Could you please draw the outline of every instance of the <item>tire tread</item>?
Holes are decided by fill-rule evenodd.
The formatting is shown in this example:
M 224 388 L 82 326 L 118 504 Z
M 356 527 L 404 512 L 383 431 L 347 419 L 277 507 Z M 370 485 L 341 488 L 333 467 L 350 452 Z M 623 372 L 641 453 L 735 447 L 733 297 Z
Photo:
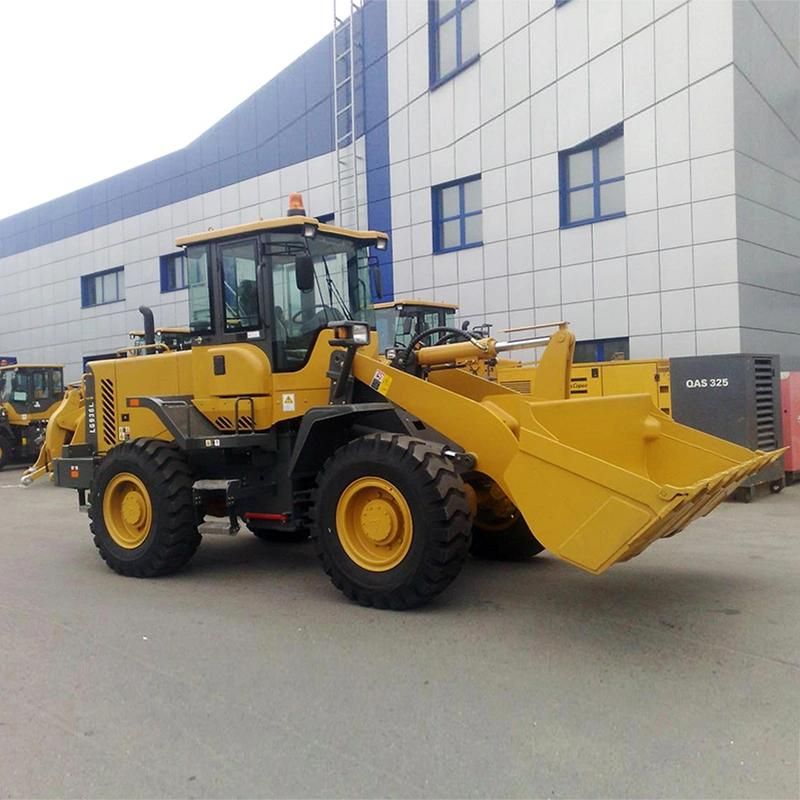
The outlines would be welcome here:
M 471 521 L 466 494 L 461 479 L 450 462 L 441 453 L 441 447 L 426 441 L 399 434 L 380 433 L 366 435 L 344 445 L 328 458 L 318 476 L 317 487 L 310 511 L 312 523 L 311 538 L 324 570 L 335 586 L 349 598 L 365 606 L 402 610 L 425 604 L 443 591 L 459 573 L 469 552 L 471 537 Z M 374 589 L 361 586 L 338 567 L 325 548 L 322 537 L 318 490 L 341 468 L 354 462 L 381 462 L 385 459 L 401 464 L 417 483 L 424 497 L 424 515 L 427 533 L 430 537 L 430 547 L 423 566 L 413 576 L 408 585 L 387 590 Z
M 126 561 L 117 557 L 106 546 L 101 502 L 92 502 L 89 508 L 90 530 L 100 555 L 109 567 L 119 574 L 131 577 L 152 577 L 174 573 L 186 564 L 194 554 L 202 538 L 198 531 L 192 500 L 192 477 L 188 464 L 173 444 L 154 439 L 137 439 L 116 446 L 105 458 L 129 459 L 146 471 L 150 471 L 161 486 L 166 488 L 164 499 L 165 510 L 158 521 L 159 527 L 159 537 L 139 561 Z M 100 469 L 109 462 L 103 461 Z

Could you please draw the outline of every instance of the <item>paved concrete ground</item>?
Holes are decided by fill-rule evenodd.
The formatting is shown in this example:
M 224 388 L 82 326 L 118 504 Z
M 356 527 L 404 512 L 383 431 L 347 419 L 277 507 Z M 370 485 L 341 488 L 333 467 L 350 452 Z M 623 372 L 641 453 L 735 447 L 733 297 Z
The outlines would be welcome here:
M 546 556 L 526 566 L 470 562 L 455 585 L 433 607 L 410 613 L 376 612 L 351 605 L 329 584 L 307 546 L 270 546 L 249 535 L 207 537 L 189 568 L 178 576 L 148 582 L 117 577 L 96 556 L 73 493 L 43 483 L 28 490 L 11 488 L 20 473 L 6 470 L 0 477 L 0 797 L 369 797 L 798 797 L 800 735 L 800 486 L 747 505 L 729 504 L 671 541 L 660 542 L 639 558 L 596 579 Z

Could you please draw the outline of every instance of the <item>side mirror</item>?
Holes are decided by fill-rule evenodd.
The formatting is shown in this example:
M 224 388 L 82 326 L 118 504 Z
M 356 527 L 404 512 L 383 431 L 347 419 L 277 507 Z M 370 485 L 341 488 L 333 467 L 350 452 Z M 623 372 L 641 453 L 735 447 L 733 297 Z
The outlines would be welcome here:
M 403 332 L 406 336 L 412 332 L 414 318 L 410 316 L 402 317 L 403 323 Z
M 298 255 L 295 259 L 295 275 L 296 285 L 299 291 L 304 292 L 309 292 L 314 289 L 315 281 L 314 263 L 312 257 L 307 255 Z
M 462 331 L 466 331 L 469 329 L 470 321 L 466 320 L 462 323 L 461 328 Z

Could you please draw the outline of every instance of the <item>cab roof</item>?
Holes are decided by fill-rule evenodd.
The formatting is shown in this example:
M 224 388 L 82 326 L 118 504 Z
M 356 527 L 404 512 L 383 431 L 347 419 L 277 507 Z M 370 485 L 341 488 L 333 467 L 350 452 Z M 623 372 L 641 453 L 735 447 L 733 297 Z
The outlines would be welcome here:
M 157 327 L 155 329 L 155 334 L 191 334 L 192 332 L 190 328 L 186 326 L 180 327 Z M 145 331 L 138 329 L 129 331 L 129 337 L 140 336 L 145 336 Z
M 50 369 L 63 369 L 63 364 L 29 364 L 19 363 L 17 364 L 11 364 L 3 366 L 0 366 L 0 371 L 16 369 L 43 369 L 41 368 Z
M 180 237 L 176 239 L 176 245 L 181 247 L 195 244 L 237 237 L 245 234 L 273 230 L 282 230 L 291 231 L 295 229 L 301 229 L 306 225 L 313 225 L 317 228 L 318 232 L 338 236 L 344 238 L 361 240 L 367 243 L 374 243 L 380 240 L 388 240 L 387 234 L 376 231 L 364 231 L 348 229 L 320 222 L 315 218 L 297 215 L 257 221 Z
M 441 309 L 455 311 L 459 310 L 459 306 L 454 304 L 428 300 L 403 299 L 405 300 L 396 300 L 373 304 L 373 308 L 377 310 L 411 306 L 424 308 Z

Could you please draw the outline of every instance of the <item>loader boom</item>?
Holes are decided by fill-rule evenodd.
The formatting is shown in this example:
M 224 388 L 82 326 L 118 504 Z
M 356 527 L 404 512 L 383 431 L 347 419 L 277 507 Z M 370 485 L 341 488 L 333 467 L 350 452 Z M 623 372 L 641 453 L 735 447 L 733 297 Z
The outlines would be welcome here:
M 647 394 L 578 400 L 567 398 L 574 335 L 562 327 L 552 336 L 539 365 L 533 399 L 457 369 L 431 372 L 426 381 L 359 352 L 354 359 L 353 373 L 365 385 L 375 385 L 378 374 L 386 398 L 422 420 L 475 457 L 474 470 L 489 477 L 502 489 L 546 549 L 581 568 L 596 574 L 642 551 L 649 543 L 682 530 L 692 520 L 709 512 L 746 476 L 779 458 L 782 452 L 757 453 L 677 423 L 654 406 Z M 464 354 L 453 345 L 421 349 L 418 361 L 427 365 L 448 362 Z M 490 357 L 498 349 L 491 339 L 483 356 Z

